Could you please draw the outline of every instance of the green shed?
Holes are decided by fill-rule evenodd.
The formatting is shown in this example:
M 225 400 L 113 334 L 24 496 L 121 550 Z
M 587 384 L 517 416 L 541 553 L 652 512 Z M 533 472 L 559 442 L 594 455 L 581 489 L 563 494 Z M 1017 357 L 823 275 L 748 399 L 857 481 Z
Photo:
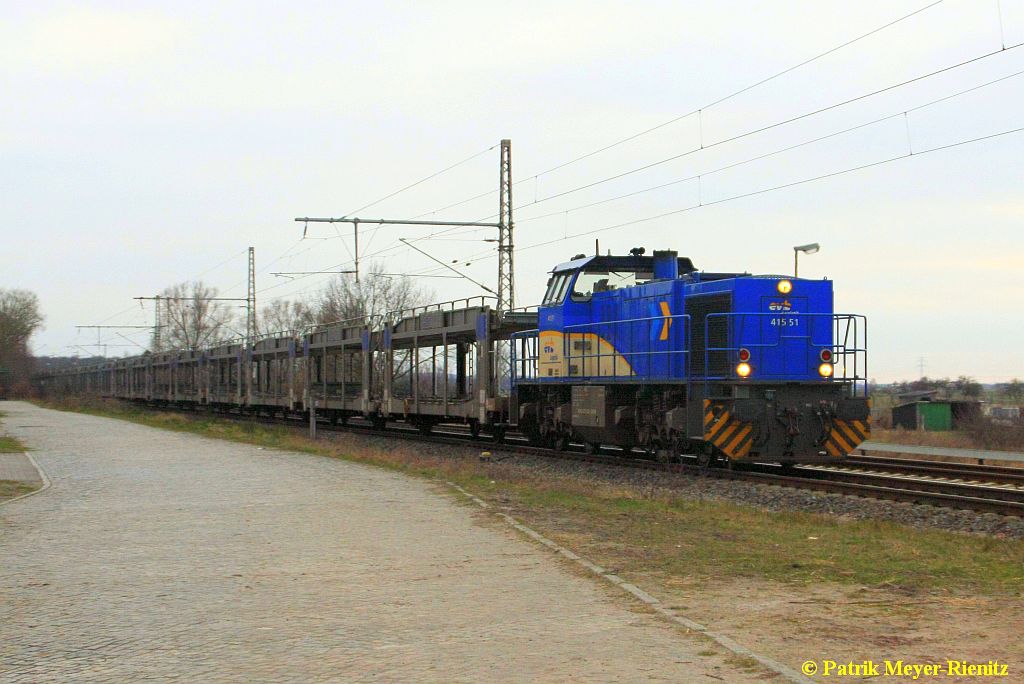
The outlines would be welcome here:
M 910 430 L 947 431 L 958 428 L 980 414 L 980 401 L 928 400 L 910 402 L 893 407 L 892 412 L 893 426 L 900 427 Z
M 920 423 L 925 431 L 948 431 L 953 429 L 951 403 L 935 401 L 933 402 L 918 402 L 917 405 Z

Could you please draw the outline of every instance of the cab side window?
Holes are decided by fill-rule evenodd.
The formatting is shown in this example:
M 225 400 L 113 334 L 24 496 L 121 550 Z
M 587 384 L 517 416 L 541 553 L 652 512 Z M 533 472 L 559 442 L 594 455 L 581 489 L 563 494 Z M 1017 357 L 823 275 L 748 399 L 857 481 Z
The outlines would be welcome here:
M 635 286 L 644 283 L 652 278 L 652 274 L 630 271 L 591 270 L 579 274 L 573 287 L 571 296 L 573 301 L 582 302 L 590 301 L 593 294 L 612 291 Z
M 606 272 L 584 272 L 579 275 L 573 287 L 571 296 L 573 301 L 582 302 L 590 301 L 593 293 L 608 291 L 615 288 L 609 285 L 609 274 Z

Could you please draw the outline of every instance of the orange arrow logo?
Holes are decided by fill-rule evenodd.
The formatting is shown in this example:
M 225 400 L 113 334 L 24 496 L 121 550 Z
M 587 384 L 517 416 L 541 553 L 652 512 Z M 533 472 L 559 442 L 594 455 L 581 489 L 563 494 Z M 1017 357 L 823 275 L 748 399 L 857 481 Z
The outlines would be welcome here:
M 669 339 L 669 333 L 672 323 L 670 308 L 668 302 L 663 301 L 658 303 L 662 314 L 665 318 L 658 340 L 665 341 Z

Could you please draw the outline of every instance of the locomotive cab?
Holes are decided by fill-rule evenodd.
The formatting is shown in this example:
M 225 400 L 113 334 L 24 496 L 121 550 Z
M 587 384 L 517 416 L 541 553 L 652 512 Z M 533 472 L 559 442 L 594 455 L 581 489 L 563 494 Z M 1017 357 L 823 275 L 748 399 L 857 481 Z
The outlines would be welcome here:
M 683 359 L 670 359 L 672 348 L 678 344 L 679 329 L 671 330 L 675 318 L 672 314 L 679 274 L 690 274 L 696 270 L 690 259 L 677 257 L 676 252 L 665 252 L 649 257 L 643 255 L 578 257 L 554 268 L 539 313 L 540 356 L 537 370 L 539 378 L 623 378 L 654 375 L 669 377 L 674 369 L 677 375 L 684 372 Z M 655 346 L 668 353 L 662 358 L 654 358 Z

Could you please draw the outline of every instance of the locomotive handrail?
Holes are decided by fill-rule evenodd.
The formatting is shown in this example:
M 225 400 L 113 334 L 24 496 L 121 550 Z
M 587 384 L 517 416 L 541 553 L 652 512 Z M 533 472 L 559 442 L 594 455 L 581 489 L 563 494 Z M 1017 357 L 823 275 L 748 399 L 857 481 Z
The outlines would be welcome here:
M 467 297 L 447 301 L 394 310 L 383 313 L 383 318 L 391 322 L 415 316 L 432 311 L 454 311 L 460 308 L 469 309 L 475 302 L 481 307 L 486 306 L 488 299 L 497 302 L 497 297 L 486 295 L 475 295 Z M 458 308 L 456 304 L 464 304 Z
M 691 362 L 694 343 L 690 315 L 655 316 L 568 325 L 558 331 L 562 336 L 561 375 L 542 378 L 546 383 L 570 382 L 575 378 L 643 377 L 648 378 L 666 377 L 704 384 L 704 393 L 707 397 L 710 382 L 737 379 L 731 369 L 723 374 L 712 367 L 712 354 L 736 352 L 742 347 L 755 351 L 778 347 L 787 340 L 805 339 L 813 347 L 829 348 L 833 353 L 832 362 L 838 374 L 828 378 L 820 378 L 822 382 L 851 382 L 854 394 L 867 395 L 867 321 L 865 315 L 837 313 L 749 312 L 720 312 L 707 314 L 704 321 L 704 350 L 704 363 L 702 369 Z M 540 379 L 539 328 L 513 333 L 510 337 L 509 371 L 512 386 L 523 380 Z M 803 319 L 807 321 L 829 320 L 827 328 L 810 323 L 791 327 L 801 332 L 789 332 L 789 326 L 778 327 L 775 335 L 739 343 L 748 316 L 761 325 L 766 318 Z M 658 350 L 650 348 L 653 339 L 641 325 L 685 318 L 683 333 L 673 333 L 673 339 L 682 341 L 681 348 Z M 654 359 L 671 355 L 683 356 L 684 366 L 660 372 L 651 365 L 638 372 L 621 373 L 617 367 L 621 360 L 633 365 L 636 358 Z M 649 347 L 643 350 L 619 351 L 613 335 L 620 326 L 629 326 L 628 335 L 642 329 Z M 716 319 L 728 321 L 726 346 L 711 344 L 711 327 Z M 773 380 L 807 380 L 807 372 L 762 374 L 755 378 Z M 587 334 L 596 335 L 597 347 L 574 354 L 572 344 Z M 612 358 L 611 374 L 604 372 L 601 359 Z M 602 352 L 600 343 L 602 339 L 610 343 L 611 349 Z M 572 373 L 572 362 L 580 363 L 580 372 Z M 596 364 L 596 373 L 587 372 L 587 364 Z M 815 370 L 818 365 L 816 361 L 810 364 Z
M 689 373 L 690 346 L 660 350 L 652 349 L 653 335 L 650 329 L 643 325 L 659 323 L 670 326 L 679 319 L 683 324 L 682 339 L 689 340 L 691 316 L 687 314 L 675 314 L 670 316 L 659 315 L 565 326 L 561 329 L 563 350 L 561 360 L 567 374 L 546 378 L 545 382 L 568 382 L 580 377 L 602 378 L 631 377 L 685 379 Z M 514 387 L 519 380 L 539 377 L 539 351 L 536 347 L 539 336 L 539 328 L 513 333 L 510 337 L 510 381 Z M 633 335 L 638 331 L 643 331 L 637 338 L 646 340 L 648 347 L 643 350 L 619 351 L 615 343 L 615 327 L 628 326 L 626 334 Z M 572 353 L 572 344 L 577 336 L 584 336 L 590 334 L 596 337 L 596 353 L 588 353 L 585 347 L 581 354 Z M 635 372 L 636 358 L 652 361 L 643 372 Z M 662 372 L 655 369 L 653 359 L 667 357 L 666 370 Z M 671 369 L 671 359 L 678 356 L 683 358 L 683 368 L 675 370 Z M 611 373 L 602 373 L 601 359 L 611 359 Z M 572 373 L 572 361 L 580 362 L 580 372 Z M 598 372 L 592 373 L 585 372 L 588 364 L 595 364 Z M 526 355 L 526 349 L 532 340 L 534 349 L 532 354 Z M 601 342 L 609 343 L 610 351 L 601 351 Z M 619 369 L 620 358 L 627 363 L 627 369 Z M 603 337 L 599 332 L 607 332 Z M 618 372 L 629 369 L 626 373 Z

